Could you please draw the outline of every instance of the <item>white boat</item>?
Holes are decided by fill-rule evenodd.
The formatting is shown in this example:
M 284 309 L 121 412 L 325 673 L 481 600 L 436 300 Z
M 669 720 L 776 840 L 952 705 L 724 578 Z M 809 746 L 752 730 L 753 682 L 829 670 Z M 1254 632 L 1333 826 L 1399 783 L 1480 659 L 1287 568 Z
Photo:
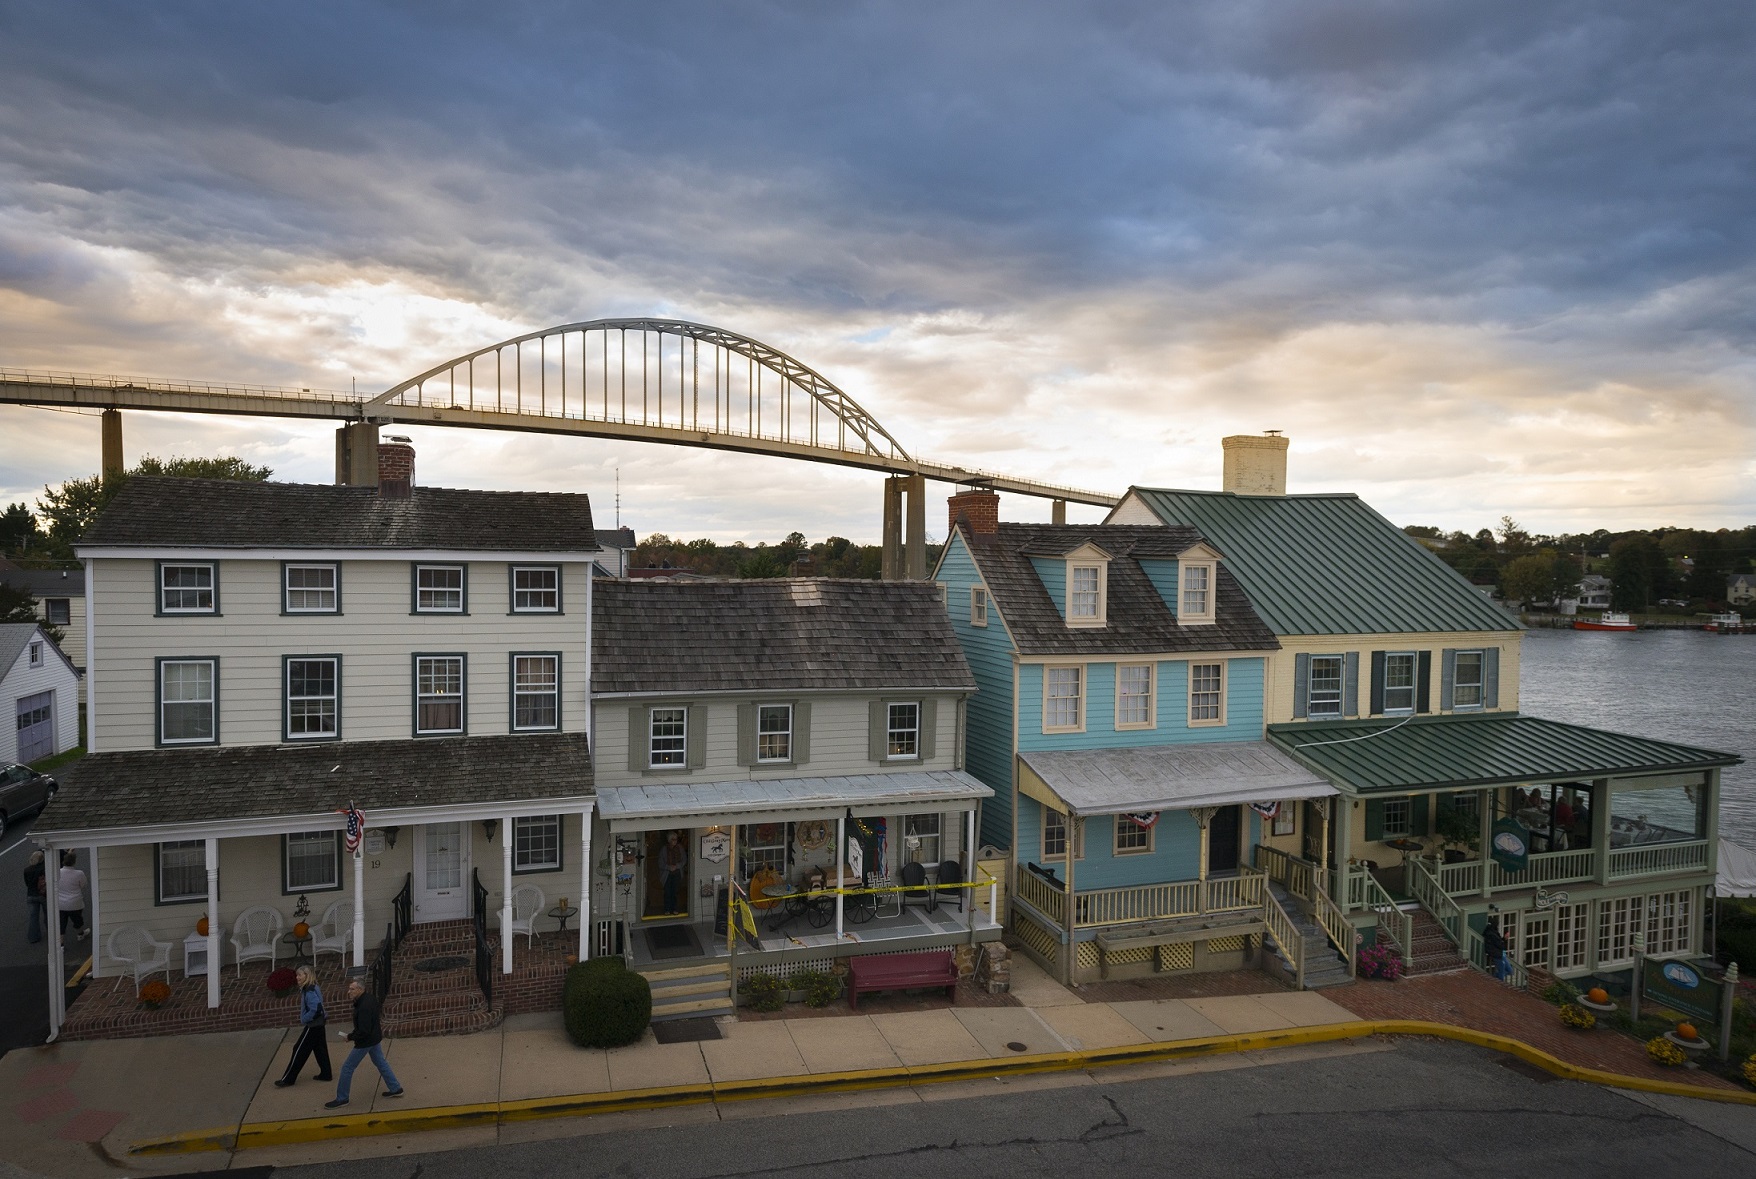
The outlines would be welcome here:
M 1593 619 L 1575 619 L 1572 625 L 1574 629 L 1583 630 L 1622 631 L 1633 631 L 1638 629 L 1626 612 L 1606 612 Z

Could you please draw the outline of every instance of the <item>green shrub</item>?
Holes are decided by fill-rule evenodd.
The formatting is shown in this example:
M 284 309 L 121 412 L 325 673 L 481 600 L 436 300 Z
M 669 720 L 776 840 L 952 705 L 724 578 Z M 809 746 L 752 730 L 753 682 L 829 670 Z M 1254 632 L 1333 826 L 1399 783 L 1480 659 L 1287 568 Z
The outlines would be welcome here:
M 797 974 L 791 980 L 791 989 L 802 990 L 805 994 L 804 1002 L 808 1007 L 819 1008 L 828 1006 L 840 997 L 842 988 L 840 979 L 831 973 L 810 971 Z
M 740 991 L 746 997 L 751 1008 L 759 1012 L 778 1012 L 785 1006 L 787 984 L 774 976 L 764 973 L 757 973 L 740 983 Z
M 1572 984 L 1565 980 L 1556 980 L 1542 992 L 1542 996 L 1544 1000 L 1553 1004 L 1562 1005 L 1574 1004 L 1579 999 L 1579 992 Z
M 644 976 L 629 970 L 621 958 L 590 959 L 571 967 L 566 976 L 563 994 L 563 1010 L 566 1029 L 573 1042 L 582 1047 L 606 1048 L 626 1045 L 640 1039 L 650 1022 L 652 1006 L 650 985 Z

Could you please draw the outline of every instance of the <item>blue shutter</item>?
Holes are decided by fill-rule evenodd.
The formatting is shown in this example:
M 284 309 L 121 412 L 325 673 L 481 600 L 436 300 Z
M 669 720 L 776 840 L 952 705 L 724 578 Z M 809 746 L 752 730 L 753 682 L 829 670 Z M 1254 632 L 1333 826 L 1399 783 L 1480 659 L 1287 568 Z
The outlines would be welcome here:
M 1311 656 L 1307 653 L 1298 653 L 1295 657 L 1295 676 L 1293 714 L 1293 718 L 1304 718 L 1308 716 L 1308 702 L 1310 667 Z

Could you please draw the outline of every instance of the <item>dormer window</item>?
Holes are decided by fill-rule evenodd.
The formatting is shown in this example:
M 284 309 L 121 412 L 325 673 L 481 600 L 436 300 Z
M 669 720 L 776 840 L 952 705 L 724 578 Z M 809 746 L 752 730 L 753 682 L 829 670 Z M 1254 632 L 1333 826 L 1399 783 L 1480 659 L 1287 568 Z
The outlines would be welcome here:
M 1185 626 L 1213 624 L 1216 620 L 1217 578 L 1218 553 L 1204 544 L 1197 544 L 1179 555 L 1178 600 L 1177 607 L 1178 623 Z
M 1069 627 L 1099 627 L 1106 625 L 1107 605 L 1107 578 L 1109 555 L 1094 545 L 1086 544 L 1066 554 L 1065 619 Z
M 1095 621 L 1100 617 L 1100 579 L 1098 566 L 1074 566 L 1071 571 L 1069 619 Z

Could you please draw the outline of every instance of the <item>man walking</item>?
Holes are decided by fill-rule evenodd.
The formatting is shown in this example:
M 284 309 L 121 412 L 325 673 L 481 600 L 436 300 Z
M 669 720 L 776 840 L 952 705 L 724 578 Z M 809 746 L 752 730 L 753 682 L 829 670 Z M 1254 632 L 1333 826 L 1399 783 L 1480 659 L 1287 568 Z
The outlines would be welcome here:
M 369 1056 L 380 1073 L 386 1086 L 384 1097 L 402 1097 L 403 1090 L 383 1051 L 380 1005 L 376 996 L 367 993 L 360 978 L 351 978 L 348 984 L 348 996 L 354 1006 L 354 1029 L 345 1035 L 354 1045 L 341 1068 L 335 1099 L 324 1104 L 326 1109 L 338 1108 L 349 1104 L 351 1080 L 355 1070 L 363 1059 Z
M 46 932 L 47 875 L 42 851 L 33 853 L 23 875 L 28 911 L 28 941 L 33 944 L 41 942 Z

